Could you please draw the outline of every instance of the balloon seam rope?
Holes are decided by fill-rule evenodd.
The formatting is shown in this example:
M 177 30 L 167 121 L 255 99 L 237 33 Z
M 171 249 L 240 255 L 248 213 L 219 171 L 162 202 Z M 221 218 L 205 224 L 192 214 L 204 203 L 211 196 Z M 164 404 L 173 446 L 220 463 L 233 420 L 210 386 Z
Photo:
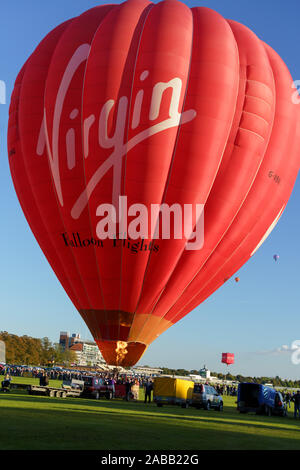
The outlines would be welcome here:
M 55 183 L 54 185 L 53 175 L 50 166 L 50 157 L 48 149 L 48 145 L 46 146 L 47 152 L 47 159 L 49 168 L 50 178 L 52 185 L 54 193 L 58 211 L 61 221 L 62 225 L 66 232 L 66 228 L 65 226 L 63 217 L 61 213 L 60 206 L 57 193 L 55 189 Z M 83 281 L 77 261 L 73 251 L 71 251 L 73 260 L 78 273 L 78 276 L 80 280 L 88 301 L 91 306 L 91 303 Z M 71 27 L 78 18 L 79 17 L 75 17 L 71 22 L 62 35 L 57 43 L 52 55 L 49 65 L 48 70 L 49 72 L 53 59 L 53 57 L 62 39 L 66 33 Z M 44 91 L 44 124 L 46 139 L 49 141 L 47 126 L 46 112 L 45 93 Z M 45 86 L 45 92 L 46 90 L 48 74 L 47 76 Z
M 151 313 L 154 311 L 166 288 L 168 283 L 170 282 L 171 278 L 177 267 L 180 261 L 181 257 L 180 257 L 177 262 L 171 274 L 168 279 L 166 284 L 161 291 L 151 311 Z M 215 173 L 215 176 L 212 181 L 211 186 L 208 192 L 207 200 L 216 178 L 220 167 L 221 166 L 222 158 L 221 158 L 218 166 Z M 176 303 L 178 301 L 182 294 L 181 294 L 168 310 L 167 310 L 161 318 L 162 321 L 166 316 L 170 310 Z M 234 120 L 234 113 L 232 117 L 231 125 L 228 132 L 228 136 L 230 135 L 230 131 Z M 225 151 L 227 143 L 228 138 L 227 137 L 222 154 L 222 157 Z M 237 86 L 236 99 L 238 95 L 238 88 Z M 236 44 L 237 55 L 238 53 L 238 48 Z
M 162 198 L 162 202 L 164 201 L 166 196 L 169 184 L 171 177 L 172 170 L 176 154 L 178 141 L 180 133 L 181 127 L 181 123 L 180 121 L 176 135 L 176 140 L 171 161 L 167 178 Z M 184 109 L 188 92 L 188 89 L 192 64 L 193 47 L 194 41 L 194 21 L 192 21 L 192 27 L 193 29 L 192 34 L 190 54 L 189 60 L 189 64 L 188 75 L 186 83 L 185 94 L 183 102 L 181 111 Z M 138 309 L 141 300 L 142 294 L 143 289 L 145 284 L 145 278 L 146 278 L 150 262 L 152 252 L 151 250 L 147 261 L 147 265 L 144 273 L 144 277 L 141 290 L 137 304 L 134 314 L 135 316 Z M 145 329 L 146 326 L 149 321 L 151 313 L 149 315 L 142 327 L 141 332 Z M 151 312 L 154 310 L 152 308 Z M 193 14 L 192 17 L 193 19 Z
M 156 301 L 153 306 L 151 311 L 150 314 L 152 314 L 156 307 L 166 288 L 166 287 L 170 280 L 177 266 L 180 261 L 181 257 L 180 257 L 177 262 L 171 274 L 168 279 L 167 283 L 161 291 Z M 216 170 L 215 176 L 211 184 L 211 186 L 208 192 L 208 194 L 209 194 L 213 185 L 214 181 L 216 177 L 221 164 L 221 158 L 217 169 Z M 160 319 L 160 323 L 165 317 L 170 309 L 168 309 Z M 226 147 L 227 139 L 222 153 L 223 156 Z M 193 30 L 197 29 L 194 26 L 194 20 L 193 22 Z M 231 125 L 230 128 L 228 132 L 228 136 L 230 133 Z M 233 114 L 232 121 L 233 123 L 234 116 Z M 237 96 L 238 94 L 238 86 L 237 88 Z M 191 56 L 190 60 L 192 60 L 192 53 Z M 193 36 L 193 42 L 194 40 L 194 34 Z M 178 299 L 177 299 L 175 303 L 176 303 Z
M 211 282 L 216 276 L 232 258 L 236 253 L 244 244 L 250 235 L 251 233 L 250 231 L 245 238 L 240 242 L 238 246 L 231 255 L 222 265 L 217 271 L 202 287 L 200 292 L 202 291 L 205 286 Z M 180 311 L 179 313 L 181 313 L 186 307 L 188 305 L 196 298 L 199 293 L 199 292 L 193 296 L 185 305 Z M 238 267 L 238 268 L 234 270 L 233 274 L 239 270 L 241 266 Z M 275 108 L 274 106 L 274 111 L 273 122 L 272 124 L 274 125 Z M 284 205 L 283 205 L 278 215 L 277 216 L 283 211 Z M 261 218 L 259 218 L 253 228 L 257 226 L 258 221 L 259 220 L 261 220 Z M 275 84 L 275 99 L 276 97 L 276 82 Z M 271 137 L 270 135 L 268 142 L 269 142 Z M 247 195 L 249 194 L 250 190 L 249 191 Z M 273 75 L 274 77 L 274 72 Z M 264 156 L 265 158 L 265 153 Z M 263 218 L 263 213 L 262 216 Z
M 46 145 L 46 149 L 47 157 L 46 157 L 49 169 L 50 179 L 51 185 L 53 189 L 54 195 L 57 205 L 58 212 L 62 225 L 65 230 L 65 225 L 64 225 L 62 216 L 60 210 L 56 191 L 55 190 L 53 178 L 52 173 L 50 170 L 50 166 L 48 148 Z M 68 25 L 64 31 L 63 31 L 56 44 L 50 59 L 49 61 L 49 65 L 48 70 L 49 71 L 52 62 L 53 56 L 54 55 L 58 45 L 65 34 L 72 25 L 73 23 L 76 18 L 73 18 Z M 46 138 L 46 140 L 48 135 L 47 130 L 46 124 L 45 101 L 45 93 L 48 75 L 47 76 L 45 80 L 44 97 L 43 105 L 44 103 L 44 129 Z M 78 271 L 80 281 L 81 279 L 83 290 L 85 291 L 84 285 L 82 281 L 78 267 L 74 257 L 73 255 L 74 262 L 77 269 Z M 88 300 L 88 297 L 87 292 L 85 292 L 87 297 Z M 76 299 L 76 290 L 75 292 L 75 296 L 74 296 Z M 68 279 L 69 281 L 69 279 L 66 275 L 66 279 Z M 52 245 L 54 243 L 51 241 Z
M 58 200 L 58 196 L 54 184 L 52 172 L 50 166 L 50 158 L 48 150 L 48 145 L 47 147 L 47 151 L 48 159 L 47 157 L 51 177 L 51 181 L 53 188 L 57 205 L 59 215 L 63 226 L 66 231 L 63 217 L 61 213 L 60 204 Z M 77 261 L 76 257 L 73 252 L 73 250 L 71 250 L 73 260 L 77 270 L 79 279 L 80 279 L 83 289 L 86 295 L 87 299 L 89 303 L 90 309 L 92 309 L 92 304 L 87 291 L 84 284 Z M 73 24 L 77 21 L 79 17 L 75 17 L 71 23 L 66 29 L 62 35 L 56 46 L 51 59 L 48 70 L 50 69 L 52 61 L 53 61 L 53 57 L 62 39 Z M 47 139 L 49 141 L 47 128 L 46 124 L 46 120 L 45 93 L 44 95 L 45 122 L 44 126 L 45 126 L 46 141 Z M 46 78 L 45 89 L 46 91 L 47 80 Z
M 28 211 L 27 207 L 22 202 L 19 197 L 18 198 L 23 212 L 31 230 L 38 244 L 42 248 L 39 242 L 34 230 L 33 231 L 32 225 Z M 25 173 L 29 182 L 30 182 L 30 178 L 25 161 L 24 154 L 22 146 L 22 141 L 20 138 L 21 154 L 21 158 L 23 162 L 24 166 Z M 42 219 L 41 215 L 41 211 L 39 207 L 36 202 L 36 198 L 35 193 L 31 190 L 32 198 L 35 200 L 36 208 L 41 218 L 41 222 L 44 228 L 47 229 Z M 19 94 L 18 98 L 20 98 L 22 89 L 22 85 L 24 78 L 26 70 L 26 64 L 25 62 L 23 74 L 21 81 L 19 85 Z M 61 258 L 59 256 L 58 261 L 60 267 L 65 275 L 66 280 L 67 279 L 66 272 L 63 265 Z M 50 261 L 50 257 L 43 251 L 44 255 L 57 276 L 58 278 L 58 275 L 54 269 Z M 74 294 L 74 290 L 71 285 L 72 295 L 75 300 L 77 295 Z M 18 108 L 18 118 L 17 120 L 18 124 L 19 129 L 20 128 L 19 121 L 19 117 L 20 113 Z M 52 247 L 55 248 L 51 238 L 49 236 L 49 240 Z M 18 196 L 17 190 L 16 191 Z M 47 230 L 46 231 L 47 234 Z
M 274 102 L 272 109 L 273 109 L 273 114 L 271 123 L 269 123 L 270 127 L 270 132 L 265 144 L 265 148 L 262 153 L 263 155 L 260 163 L 254 176 L 250 186 L 240 206 L 227 229 L 218 243 L 197 272 L 193 278 L 188 284 L 182 293 L 182 295 L 177 298 L 176 302 L 170 307 L 169 312 L 173 308 L 186 290 L 193 282 L 203 268 L 206 264 L 210 260 L 218 246 L 221 244 L 227 234 L 234 223 L 236 218 L 240 212 L 252 188 L 258 173 L 265 157 L 272 132 L 274 123 L 275 111 L 275 107 L 276 103 Z M 214 275 L 207 281 L 201 287 L 201 291 L 196 294 L 190 299 L 189 299 L 176 315 L 172 319 L 176 318 L 190 303 L 203 289 L 211 280 L 215 278 L 216 274 L 226 265 L 228 260 L 226 260 Z M 276 94 L 275 83 L 273 80 L 274 86 L 273 100 L 277 99 L 276 98 Z M 244 242 L 241 242 L 229 259 L 231 259 L 234 254 Z M 246 90 L 246 82 L 251 81 L 259 82 L 255 80 L 249 80 L 246 77 L 245 84 L 245 92 Z M 244 100 L 242 113 L 241 114 L 241 119 L 244 112 L 245 100 Z M 237 129 L 242 129 L 239 125 Z M 273 70 L 272 75 L 274 79 Z M 238 269 L 233 272 L 237 272 L 239 268 Z M 247 67 L 246 72 L 247 74 Z M 266 88 L 270 89 L 269 87 Z
M 112 8 L 109 10 L 107 12 L 101 20 L 100 23 L 96 29 L 92 38 L 89 52 L 86 60 L 82 84 L 81 107 L 81 130 L 82 132 L 83 124 L 83 98 L 85 86 L 86 72 L 89 58 L 93 43 L 96 35 L 103 22 L 107 17 L 110 13 L 114 11 L 114 7 L 112 4 Z M 95 262 L 98 279 L 102 300 L 106 318 L 106 321 L 108 318 L 108 313 L 106 309 L 104 297 L 99 269 L 96 253 L 96 248 L 94 244 L 93 248 L 95 257 Z M 81 132 L 82 140 L 82 163 L 85 186 L 86 189 L 86 176 L 84 156 L 84 150 L 83 133 Z M 90 231 L 92 235 L 92 225 L 91 220 L 90 209 L 89 204 L 87 204 L 88 216 L 90 227 Z M 95 325 L 97 325 L 97 318 L 96 314 L 95 309 L 91 308 L 91 312 L 94 319 Z M 97 337 L 101 331 L 100 328 L 97 331 Z M 101 334 L 101 340 L 102 338 L 102 332 Z M 106 323 L 107 326 L 107 320 Z
M 128 106 L 128 110 L 127 133 L 127 141 L 128 143 L 128 138 L 130 122 L 130 113 L 132 104 L 133 90 L 137 64 L 140 48 L 142 38 L 148 16 L 149 16 L 150 12 L 154 6 L 154 4 L 148 6 L 142 11 L 141 16 L 145 13 L 145 19 L 144 17 L 137 48 L 135 62 L 133 69 L 133 76 L 132 80 L 130 98 Z M 123 261 L 124 247 L 122 243 L 121 250 L 120 277 L 120 283 L 119 306 L 119 312 L 120 312 L 122 297 L 122 283 Z M 123 185 L 121 190 L 125 195 L 126 175 L 127 151 L 124 160 L 124 168 Z M 132 326 L 135 317 L 134 313 L 131 326 Z M 120 321 L 117 329 L 119 329 L 118 334 L 120 330 Z M 130 335 L 130 329 L 129 331 L 128 338 Z
M 193 277 L 186 286 L 180 295 L 168 310 L 165 315 L 173 308 L 180 299 L 186 290 L 193 282 L 206 264 L 213 255 L 215 251 L 226 235 L 229 230 L 242 207 L 251 189 L 261 165 L 264 157 L 262 157 L 261 161 L 254 176 L 250 186 L 247 192 L 236 213 L 232 219 L 229 225 L 219 241 L 213 250 L 201 266 Z M 241 113 L 240 122 L 244 112 L 245 103 L 244 99 L 243 107 Z M 246 83 L 249 81 L 246 77 L 245 84 L 245 91 L 246 91 Z M 266 146 L 263 155 L 265 154 L 267 147 L 267 141 Z M 236 130 L 242 129 L 239 125 Z M 185 304 L 188 305 L 191 299 Z M 184 310 L 184 306 L 180 311 Z M 246 97 L 246 92 L 243 96 Z M 207 283 L 201 287 L 203 288 Z M 258 137 L 262 138 L 259 134 Z M 273 119 L 274 121 L 274 114 Z M 269 137 L 270 140 L 270 134 Z M 273 126 L 273 121 L 272 124 Z M 272 126 L 271 129 L 272 131 Z M 246 130 L 248 129 L 243 129 Z
M 41 246 L 35 233 L 32 229 L 32 224 L 29 222 L 30 218 L 28 214 L 28 210 L 25 207 L 20 200 L 20 204 L 29 225 L 39 246 Z M 41 222 L 43 226 L 46 230 L 45 231 L 48 235 L 47 229 L 41 216 L 41 211 L 37 203 L 37 199 L 35 194 L 32 190 L 31 193 L 36 205 L 36 208 L 41 218 Z M 57 260 L 60 265 L 60 267 L 65 275 L 65 280 L 69 281 L 60 255 L 59 254 Z M 24 71 L 20 85 L 19 94 L 21 96 L 22 89 L 22 85 L 26 70 L 26 66 L 30 59 L 30 57 L 24 65 Z M 22 158 L 24 165 L 25 172 L 29 181 L 31 181 L 27 168 L 24 157 L 24 153 L 22 150 Z M 42 250 L 47 260 L 55 273 L 59 280 L 59 276 L 54 269 L 50 260 L 43 250 Z M 76 295 L 72 283 L 69 282 L 74 300 L 77 302 Z M 53 243 L 52 236 L 48 236 L 51 245 L 55 250 L 55 244 Z M 22 140 L 20 139 L 21 150 L 22 148 Z M 19 120 L 19 109 L 18 111 L 18 122 Z M 18 123 L 19 129 L 20 127 Z M 71 299 L 70 295 L 69 296 Z

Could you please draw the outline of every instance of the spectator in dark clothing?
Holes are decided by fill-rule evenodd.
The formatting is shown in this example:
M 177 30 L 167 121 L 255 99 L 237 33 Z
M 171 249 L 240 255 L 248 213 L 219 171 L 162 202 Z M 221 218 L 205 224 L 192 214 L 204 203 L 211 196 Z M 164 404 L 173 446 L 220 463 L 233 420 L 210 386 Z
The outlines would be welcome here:
M 126 390 L 126 401 L 129 401 L 130 400 L 131 392 L 131 384 L 129 380 L 127 380 L 125 384 Z
M 151 380 L 149 381 L 147 381 L 145 385 L 145 398 L 144 403 L 147 403 L 147 397 L 149 404 L 151 401 L 151 393 L 153 389 L 153 384 Z
M 40 386 L 48 386 L 49 384 L 49 380 L 47 374 L 43 371 L 42 375 L 40 377 Z
M 290 403 L 291 399 L 291 394 L 288 392 L 287 391 L 284 395 L 284 400 L 286 404 L 286 406 L 290 407 L 289 408 L 291 407 Z
M 115 398 L 115 386 L 116 382 L 114 378 L 108 380 L 108 385 L 111 385 L 112 392 L 113 396 L 111 397 Z
M 300 417 L 300 391 L 298 390 L 296 394 L 293 396 L 292 400 L 294 403 L 294 418 L 297 418 L 297 414 L 299 414 L 299 419 Z

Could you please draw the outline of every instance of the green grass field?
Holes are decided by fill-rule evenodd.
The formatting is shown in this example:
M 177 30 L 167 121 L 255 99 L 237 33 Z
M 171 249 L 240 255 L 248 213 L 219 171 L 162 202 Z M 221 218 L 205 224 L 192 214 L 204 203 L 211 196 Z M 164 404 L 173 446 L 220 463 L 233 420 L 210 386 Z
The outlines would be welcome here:
M 1 418 L 0 435 L 0 450 L 190 450 L 239 449 L 248 450 L 261 449 L 274 450 L 300 449 L 300 420 L 294 420 L 291 407 L 287 418 L 258 416 L 252 414 L 242 415 L 236 411 L 235 397 L 224 397 L 224 412 L 198 410 L 191 408 L 185 409 L 175 406 L 166 406 L 159 408 L 153 403 L 144 405 L 142 393 L 140 402 L 127 402 L 120 400 L 98 400 L 75 398 L 62 399 L 28 395 L 24 390 L 0 394 L 0 414 Z M 26 383 L 33 383 L 34 379 L 14 378 L 13 382 Z M 51 381 L 50 386 L 62 385 L 60 381 Z

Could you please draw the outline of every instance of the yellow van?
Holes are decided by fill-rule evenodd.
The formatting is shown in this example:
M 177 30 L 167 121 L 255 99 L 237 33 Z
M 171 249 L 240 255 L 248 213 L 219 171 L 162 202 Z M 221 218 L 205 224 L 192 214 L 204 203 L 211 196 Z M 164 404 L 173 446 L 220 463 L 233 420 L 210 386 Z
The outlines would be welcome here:
M 171 404 L 180 405 L 185 408 L 189 406 L 192 402 L 192 397 L 194 386 L 194 382 L 189 379 L 182 379 L 167 377 L 154 377 L 153 396 L 153 401 L 157 403 L 157 406 L 161 407 L 164 404 Z

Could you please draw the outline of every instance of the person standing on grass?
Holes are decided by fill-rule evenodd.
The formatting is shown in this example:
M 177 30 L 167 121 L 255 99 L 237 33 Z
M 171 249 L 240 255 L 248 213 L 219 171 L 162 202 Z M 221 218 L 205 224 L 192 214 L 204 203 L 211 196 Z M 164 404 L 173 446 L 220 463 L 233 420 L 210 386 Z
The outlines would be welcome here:
M 144 403 L 147 403 L 147 397 L 148 399 L 148 403 L 152 402 L 151 401 L 151 393 L 153 389 L 153 384 L 151 380 L 147 380 L 147 381 L 145 385 L 145 398 Z
M 107 379 L 106 381 L 105 379 L 105 382 L 108 386 L 108 390 L 110 386 L 110 388 L 112 393 L 112 398 L 115 398 L 115 383 L 116 383 L 113 376 L 112 377 Z
M 291 394 L 290 393 L 286 391 L 284 395 L 284 400 L 286 404 L 286 408 L 287 407 L 291 408 L 290 407 Z
M 291 399 L 291 395 L 289 391 L 286 395 L 286 401 L 290 409 L 291 405 L 290 403 Z
M 299 419 L 300 417 L 300 392 L 298 389 L 297 392 L 293 397 L 294 407 L 294 418 L 297 418 L 297 412 L 299 415 Z
M 130 379 L 127 379 L 125 384 L 126 390 L 126 401 L 129 401 L 131 396 L 131 384 L 129 380 Z
M 43 370 L 40 377 L 39 382 L 40 386 L 48 386 L 49 384 L 49 380 L 47 375 L 45 371 Z

